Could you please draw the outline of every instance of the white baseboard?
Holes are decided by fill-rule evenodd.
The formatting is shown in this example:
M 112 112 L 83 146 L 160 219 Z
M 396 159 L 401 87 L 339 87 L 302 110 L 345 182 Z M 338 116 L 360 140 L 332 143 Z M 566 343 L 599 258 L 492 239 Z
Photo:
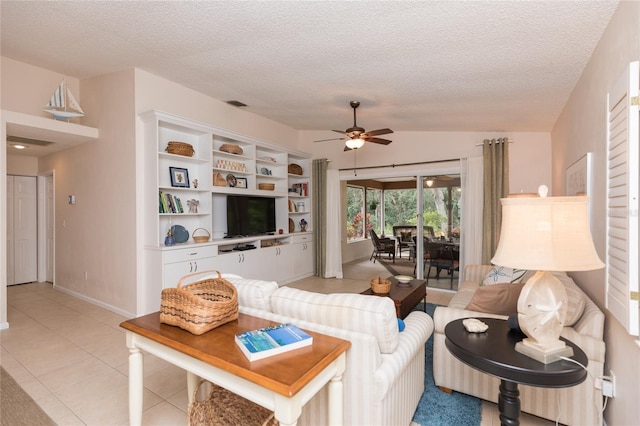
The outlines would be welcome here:
M 111 305 L 105 303 L 76 292 L 54 284 L 54 288 L 64 293 L 80 299 L 105 309 L 127 318 L 135 318 L 136 316 L 134 313 L 128 312 Z

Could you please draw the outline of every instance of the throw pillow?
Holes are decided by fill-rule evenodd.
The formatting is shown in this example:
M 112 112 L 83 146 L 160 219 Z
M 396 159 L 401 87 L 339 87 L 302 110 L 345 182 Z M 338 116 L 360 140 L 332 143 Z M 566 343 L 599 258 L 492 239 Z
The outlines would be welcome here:
M 525 284 L 523 283 L 519 284 L 503 283 L 499 284 L 479 287 L 476 291 L 471 301 L 465 309 L 485 313 L 508 316 L 517 312 L 517 304 L 521 291 Z
M 527 270 L 519 269 L 515 269 L 506 267 L 498 266 L 493 266 L 492 270 L 484 277 L 481 283 L 482 286 L 487 285 L 492 285 L 504 283 L 518 283 L 522 282 L 524 276 Z
M 398 326 L 399 333 L 400 332 L 404 331 L 405 327 L 405 323 L 404 322 L 401 318 L 397 318 Z
M 404 242 L 411 242 L 412 240 L 412 235 L 410 231 L 408 232 L 401 232 L 401 241 Z

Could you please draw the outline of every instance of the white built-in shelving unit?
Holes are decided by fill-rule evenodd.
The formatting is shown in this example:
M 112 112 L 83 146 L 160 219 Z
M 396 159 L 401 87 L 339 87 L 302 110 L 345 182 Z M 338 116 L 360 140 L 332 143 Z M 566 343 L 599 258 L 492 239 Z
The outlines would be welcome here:
M 246 277 L 273 280 L 284 283 L 312 275 L 314 271 L 312 239 L 313 219 L 311 213 L 311 159 L 307 154 L 181 117 L 157 111 L 150 111 L 140 115 L 144 133 L 144 223 L 143 227 L 147 284 L 143 292 L 148 312 L 158 309 L 161 289 L 175 286 L 180 278 L 186 274 L 213 269 Z M 226 238 L 227 230 L 226 204 L 227 196 L 232 194 L 275 198 L 277 231 L 272 235 Z M 184 227 L 189 233 L 188 241 L 170 246 L 164 245 L 168 230 L 177 225 Z M 194 156 L 171 154 L 166 151 L 169 141 L 186 142 L 194 147 Z M 163 212 L 161 193 L 177 197 L 183 208 L 183 212 Z M 172 186 L 170 168 L 177 168 L 182 176 L 188 175 L 188 181 L 179 186 Z M 200 235 L 211 234 L 209 241 L 197 244 L 192 237 L 195 230 Z M 243 153 L 230 153 L 222 146 L 231 144 L 239 146 Z M 223 186 L 214 185 L 214 174 L 218 174 L 228 183 Z M 197 201 L 197 214 L 188 210 L 188 199 Z M 289 164 L 294 164 L 302 168 L 302 174 L 289 173 Z M 307 223 L 305 232 L 300 226 L 303 219 Z M 253 246 L 248 251 L 238 249 Z M 273 188 L 265 189 L 263 183 Z

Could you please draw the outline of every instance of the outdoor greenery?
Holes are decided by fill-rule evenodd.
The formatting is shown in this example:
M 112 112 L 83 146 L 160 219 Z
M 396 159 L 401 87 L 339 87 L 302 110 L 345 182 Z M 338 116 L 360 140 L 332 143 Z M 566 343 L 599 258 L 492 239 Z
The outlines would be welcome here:
M 365 232 L 372 228 L 380 235 L 392 235 L 392 229 L 394 225 L 416 225 L 417 217 L 417 198 L 416 189 L 384 190 L 384 205 L 382 205 L 383 191 L 376 189 L 359 187 L 348 185 L 347 190 L 347 240 L 353 240 L 365 237 Z M 459 237 L 460 231 L 460 217 L 459 204 L 461 192 L 459 188 L 451 188 L 451 200 L 449 200 L 449 192 L 447 188 L 424 188 L 423 203 L 424 201 L 423 216 L 424 225 L 433 227 L 436 237 Z M 447 215 L 447 206 L 451 202 L 451 231 L 449 227 L 449 223 Z M 384 230 L 381 222 L 384 216 Z

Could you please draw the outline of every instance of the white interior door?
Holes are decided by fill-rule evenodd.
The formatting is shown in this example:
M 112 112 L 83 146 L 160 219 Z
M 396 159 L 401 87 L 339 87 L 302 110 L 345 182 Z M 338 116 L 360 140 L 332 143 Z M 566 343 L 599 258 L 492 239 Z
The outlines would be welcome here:
M 37 281 L 37 186 L 35 177 L 19 176 L 13 176 L 13 195 L 13 257 L 14 279 L 12 284 L 16 284 Z M 12 251 L 8 248 L 8 252 Z

